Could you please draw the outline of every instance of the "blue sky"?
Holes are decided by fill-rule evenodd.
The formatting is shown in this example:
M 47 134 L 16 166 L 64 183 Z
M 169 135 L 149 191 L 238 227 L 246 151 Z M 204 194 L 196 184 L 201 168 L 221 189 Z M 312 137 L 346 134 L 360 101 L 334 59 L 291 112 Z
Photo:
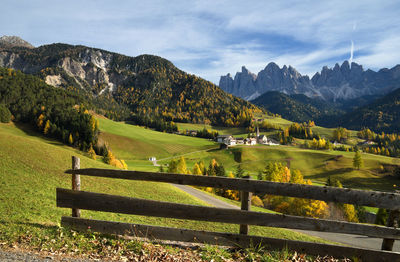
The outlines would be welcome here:
M 327 1 L 207 1 L 107 1 L 13 0 L 3 0 L 0 21 L 0 35 L 17 35 L 36 46 L 59 42 L 85 45 L 104 49 L 132 56 L 147 53 L 161 56 L 171 61 L 182 70 L 195 74 L 218 84 L 219 77 L 228 73 L 235 74 L 244 65 L 251 71 L 257 73 L 272 61 L 280 66 L 291 65 L 301 73 L 312 75 L 326 64 L 329 68 L 350 58 L 351 48 L 353 42 L 353 61 L 373 70 L 385 67 L 392 67 L 400 63 L 400 1 L 337 1 L 333 0 Z

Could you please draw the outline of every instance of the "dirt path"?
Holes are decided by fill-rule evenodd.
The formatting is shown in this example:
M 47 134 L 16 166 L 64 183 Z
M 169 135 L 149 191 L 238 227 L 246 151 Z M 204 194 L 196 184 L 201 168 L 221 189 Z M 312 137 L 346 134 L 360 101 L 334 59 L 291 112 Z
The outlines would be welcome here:
M 4 250 L 0 249 L 0 261 L 5 262 L 23 261 L 26 262 L 50 262 L 54 261 L 73 262 L 83 262 L 94 261 L 92 260 L 85 260 L 69 258 L 65 258 L 56 256 L 40 256 L 40 255 L 24 251 L 14 251 Z
M 322 238 L 327 240 L 352 246 L 356 247 L 372 249 L 381 249 L 382 239 L 369 237 L 365 236 L 346 234 L 334 233 L 320 232 L 316 231 L 296 230 L 292 230 L 299 232 L 310 235 Z M 239 207 L 235 206 L 213 197 L 201 191 L 196 189 L 189 186 L 181 185 L 173 185 L 184 191 L 199 199 L 212 205 L 216 207 L 223 208 L 232 208 L 239 209 Z M 393 251 L 400 252 L 400 241 L 395 241 L 394 247 Z

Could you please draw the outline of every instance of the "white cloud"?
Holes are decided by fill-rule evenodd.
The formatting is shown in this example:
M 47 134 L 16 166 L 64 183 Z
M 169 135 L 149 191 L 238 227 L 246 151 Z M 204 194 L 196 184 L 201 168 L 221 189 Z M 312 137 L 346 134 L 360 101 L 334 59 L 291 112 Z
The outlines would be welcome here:
M 348 42 L 354 40 L 354 60 L 370 68 L 389 67 L 400 62 L 399 47 L 400 24 L 399 5 L 395 0 L 377 2 L 373 0 L 357 1 L 278 1 L 213 1 L 209 0 L 187 1 L 180 0 L 164 1 L 123 1 L 113 2 L 104 0 L 74 1 L 55 2 L 48 0 L 28 1 L 3 0 L 3 13 L 0 19 L 0 32 L 10 35 L 19 35 L 36 45 L 57 42 L 89 45 L 133 56 L 144 53 L 160 55 L 170 60 L 182 69 L 218 83 L 220 74 L 234 73 L 244 65 L 251 71 L 256 73 L 265 67 L 267 63 L 273 61 L 280 65 L 292 65 L 301 73 L 311 74 L 319 70 L 322 65 L 332 65 L 350 57 Z
M 386 67 L 392 67 L 400 63 L 400 35 L 390 36 L 382 40 L 377 44 L 369 48 L 369 53 L 356 58 L 355 60 L 366 67 L 376 69 Z

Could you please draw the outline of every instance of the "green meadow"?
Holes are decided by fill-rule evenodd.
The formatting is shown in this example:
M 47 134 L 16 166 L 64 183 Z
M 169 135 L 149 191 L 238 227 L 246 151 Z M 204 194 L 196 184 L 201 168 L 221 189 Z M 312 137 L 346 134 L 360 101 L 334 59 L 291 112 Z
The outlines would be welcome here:
M 56 208 L 56 195 L 55 191 L 56 187 L 71 188 L 71 177 L 63 172 L 71 167 L 71 157 L 75 155 L 81 159 L 81 168 L 112 168 L 99 160 L 93 160 L 83 153 L 73 148 L 44 137 L 26 126 L 16 126 L 12 124 L 0 124 L 0 224 L 0 240 L 4 243 L 12 243 L 29 237 L 29 241 L 38 246 L 49 238 L 59 238 L 59 224 L 61 216 L 70 215 L 71 209 Z M 201 205 L 208 205 L 169 184 L 137 181 L 129 181 L 90 177 L 82 177 L 82 190 L 179 203 Z M 82 210 L 82 217 L 107 220 L 197 229 L 202 230 L 212 230 L 224 232 L 238 232 L 238 225 L 148 217 L 88 211 Z M 175 141 L 179 141 L 181 146 L 190 152 L 191 150 L 206 149 L 214 145 L 209 141 L 178 136 L 173 138 L 170 134 L 159 133 L 160 138 L 152 131 L 120 123 L 114 123 L 108 122 L 107 126 L 116 133 L 120 132 L 118 127 L 120 126 L 130 132 L 128 137 L 135 137 L 134 129 L 144 136 L 148 132 L 150 137 L 166 144 L 171 144 Z M 251 227 L 251 234 L 309 241 L 323 241 L 317 238 L 293 232 L 289 230 L 260 227 Z M 153 145 L 157 148 L 161 147 L 152 140 Z M 121 151 L 115 150 L 118 157 Z M 166 153 L 159 149 L 161 155 Z M 134 155 L 140 159 L 141 154 Z M 137 169 L 134 165 L 129 169 Z M 190 138 L 194 143 L 189 143 Z M 115 144 L 110 144 L 116 149 Z M 168 142 L 171 138 L 172 142 Z
M 173 158 L 184 156 L 190 169 L 197 161 L 204 161 L 207 167 L 211 160 L 215 159 L 224 166 L 227 171 L 235 172 L 239 164 L 251 175 L 255 176 L 261 171 L 269 161 L 277 161 L 286 163 L 290 159 L 291 168 L 300 170 L 305 177 L 318 184 L 324 184 L 329 177 L 339 179 L 346 187 L 390 191 L 396 188 L 399 180 L 386 173 L 382 173 L 381 165 L 396 163 L 396 158 L 363 153 L 364 167 L 359 170 L 352 168 L 353 152 L 348 152 L 328 150 L 313 150 L 290 146 L 269 146 L 265 145 L 247 146 L 238 146 L 224 150 L 219 150 L 218 144 L 210 140 L 158 132 L 136 126 L 104 119 L 100 119 L 101 137 L 109 142 L 117 157 L 127 160 L 128 165 L 132 168 L 139 170 L 148 170 L 155 171 L 159 169 L 148 160 L 148 156 L 156 156 L 159 164 L 167 165 Z M 238 163 L 234 159 L 234 151 L 242 151 L 242 162 Z M 327 135 L 332 133 L 333 129 L 315 127 L 320 132 Z M 354 138 L 356 134 L 353 130 L 350 137 Z M 279 121 L 287 121 L 279 118 L 273 118 Z M 191 124 L 193 128 L 200 125 Z

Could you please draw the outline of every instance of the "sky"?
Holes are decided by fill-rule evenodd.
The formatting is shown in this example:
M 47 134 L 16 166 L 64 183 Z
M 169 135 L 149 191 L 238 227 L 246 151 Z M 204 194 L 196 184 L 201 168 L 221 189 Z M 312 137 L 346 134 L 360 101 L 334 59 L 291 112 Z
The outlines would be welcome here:
M 266 1 L 221 1 L 215 0 L 187 1 L 142 1 L 67 0 L 2 0 L 0 22 L 0 35 L 16 35 L 36 46 L 54 43 L 65 43 L 99 48 L 131 56 L 150 54 L 161 56 L 171 61 L 180 69 L 199 76 L 218 84 L 220 76 L 229 73 L 233 75 L 244 66 L 254 73 L 258 73 L 270 62 L 275 62 L 280 66 L 291 65 L 301 73 L 311 76 L 325 66 L 332 67 L 337 63 L 341 64 L 346 59 L 363 65 L 365 69 L 377 70 L 385 67 L 390 68 L 400 63 L 400 1 L 371 0 L 287 1 L 272 0 Z

